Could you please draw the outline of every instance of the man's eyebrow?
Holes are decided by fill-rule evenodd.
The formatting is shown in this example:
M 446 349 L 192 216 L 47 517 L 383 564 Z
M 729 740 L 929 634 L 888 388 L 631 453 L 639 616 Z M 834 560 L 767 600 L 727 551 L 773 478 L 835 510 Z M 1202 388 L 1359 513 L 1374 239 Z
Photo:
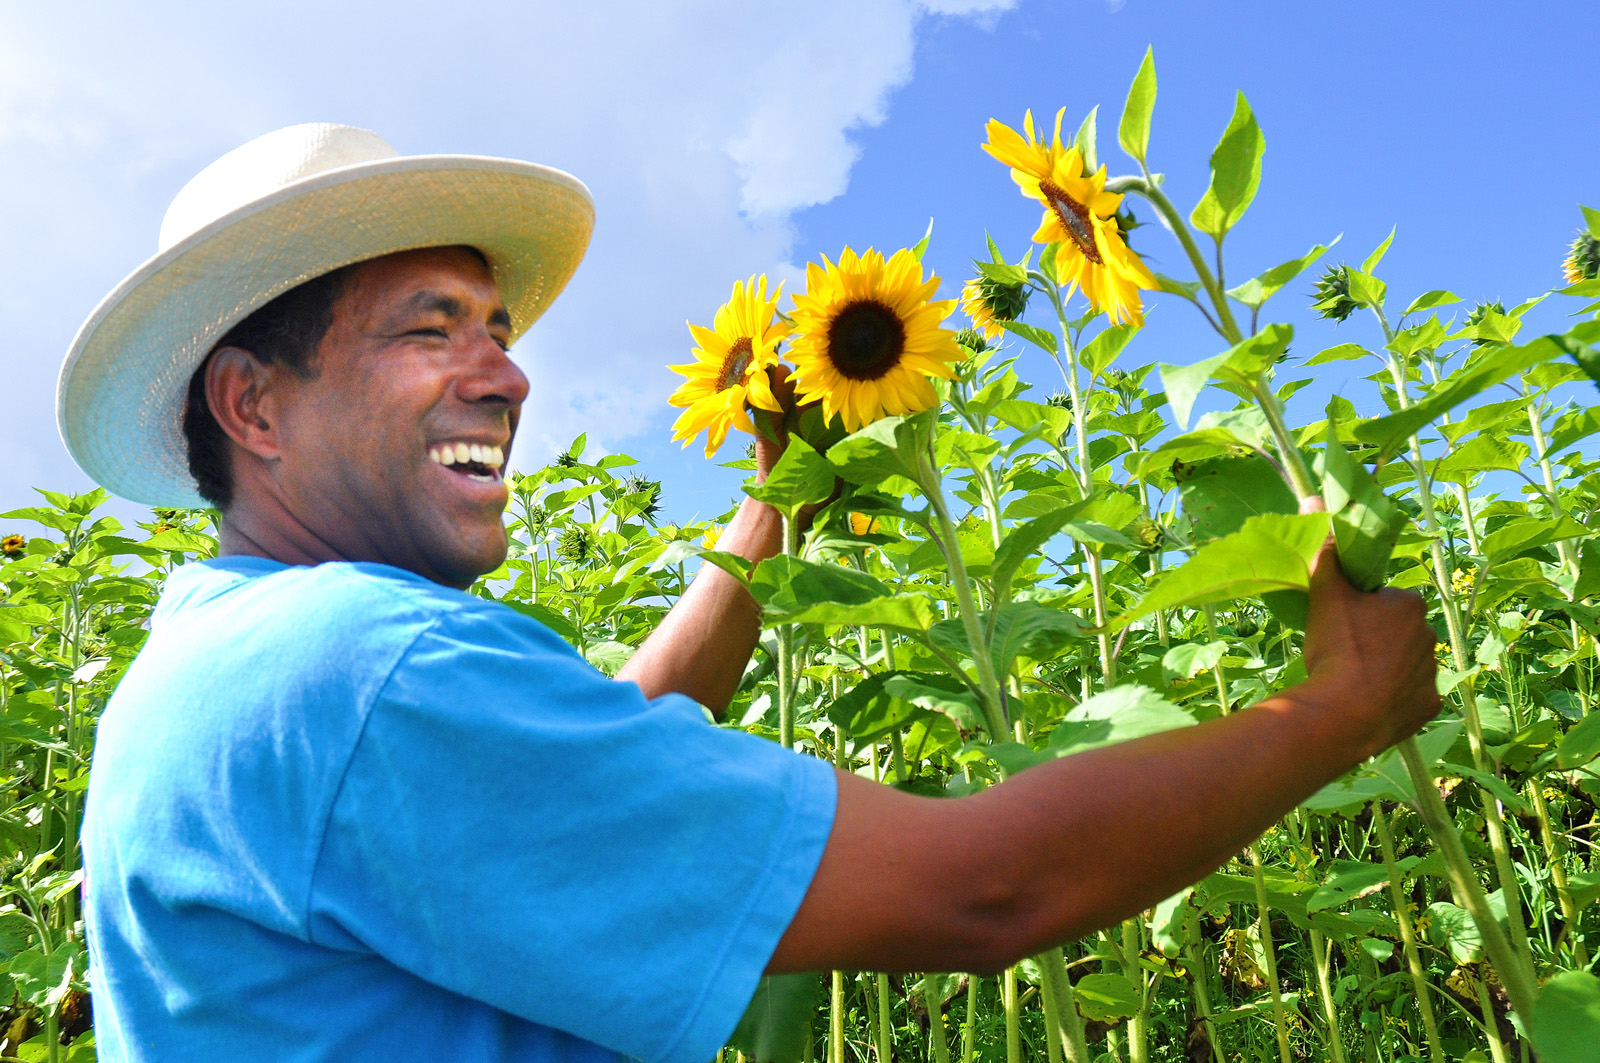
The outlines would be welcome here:
M 466 303 L 454 297 L 437 291 L 425 290 L 416 293 L 400 305 L 403 314 L 437 312 L 453 320 L 465 318 L 468 313 Z M 503 307 L 498 307 L 489 314 L 487 321 L 489 325 L 511 329 L 511 320 L 508 311 Z

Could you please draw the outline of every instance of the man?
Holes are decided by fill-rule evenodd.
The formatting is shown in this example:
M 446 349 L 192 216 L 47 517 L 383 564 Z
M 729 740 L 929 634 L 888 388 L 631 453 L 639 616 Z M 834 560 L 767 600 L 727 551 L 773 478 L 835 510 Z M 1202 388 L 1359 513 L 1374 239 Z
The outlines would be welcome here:
M 82 466 L 113 490 L 150 503 L 196 504 L 198 491 L 222 509 L 221 557 L 172 574 L 145 645 L 101 720 L 84 836 L 98 1049 L 105 1060 L 515 1060 L 632 1058 L 702 1063 L 725 1041 L 761 973 L 835 968 L 988 971 L 1141 910 L 1211 870 L 1316 788 L 1419 727 L 1436 712 L 1432 634 L 1415 595 L 1354 592 L 1326 550 L 1314 576 L 1304 684 L 1231 717 L 1046 764 L 965 800 L 928 800 L 879 786 L 745 734 L 706 727 L 695 703 L 725 709 L 759 633 L 758 609 L 733 579 L 708 566 L 614 683 L 534 621 L 460 590 L 504 559 L 502 468 L 528 384 L 505 352 L 572 274 L 588 235 L 589 202 L 575 180 L 529 164 L 464 157 L 399 158 L 371 133 L 312 125 L 272 133 L 219 160 L 180 193 L 163 227 L 162 250 L 98 308 L 68 354 L 59 397 L 63 436 Z M 718 544 L 756 561 L 779 548 L 777 514 L 748 500 Z

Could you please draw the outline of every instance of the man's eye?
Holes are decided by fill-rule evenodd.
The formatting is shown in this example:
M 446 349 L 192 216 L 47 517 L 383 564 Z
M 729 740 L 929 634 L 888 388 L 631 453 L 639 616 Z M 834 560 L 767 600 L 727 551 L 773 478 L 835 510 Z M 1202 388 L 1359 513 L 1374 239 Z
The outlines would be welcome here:
M 406 335 L 420 335 L 448 339 L 448 334 L 444 329 L 431 327 L 411 330 Z

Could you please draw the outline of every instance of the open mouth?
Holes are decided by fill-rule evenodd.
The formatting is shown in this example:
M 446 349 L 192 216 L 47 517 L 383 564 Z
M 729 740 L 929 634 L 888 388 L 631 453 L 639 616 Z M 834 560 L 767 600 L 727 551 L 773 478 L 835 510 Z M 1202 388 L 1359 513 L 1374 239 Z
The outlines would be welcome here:
M 429 456 L 432 461 L 474 481 L 484 483 L 495 483 L 501 479 L 501 471 L 504 461 L 503 449 L 499 446 L 456 441 L 443 443 L 430 447 Z

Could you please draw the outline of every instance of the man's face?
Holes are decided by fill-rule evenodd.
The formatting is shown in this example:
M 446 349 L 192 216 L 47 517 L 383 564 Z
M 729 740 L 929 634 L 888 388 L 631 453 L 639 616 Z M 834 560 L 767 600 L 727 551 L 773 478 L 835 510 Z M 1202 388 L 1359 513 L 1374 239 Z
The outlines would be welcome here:
M 501 516 L 508 497 L 501 473 L 528 387 L 526 378 L 505 353 L 511 325 L 489 270 L 474 253 L 459 247 L 402 252 L 355 266 L 315 355 L 313 377 L 281 380 L 286 390 L 278 412 L 281 458 L 275 477 L 288 509 L 304 527 L 344 559 L 386 562 L 451 586 L 463 587 L 503 562 L 508 544 Z

